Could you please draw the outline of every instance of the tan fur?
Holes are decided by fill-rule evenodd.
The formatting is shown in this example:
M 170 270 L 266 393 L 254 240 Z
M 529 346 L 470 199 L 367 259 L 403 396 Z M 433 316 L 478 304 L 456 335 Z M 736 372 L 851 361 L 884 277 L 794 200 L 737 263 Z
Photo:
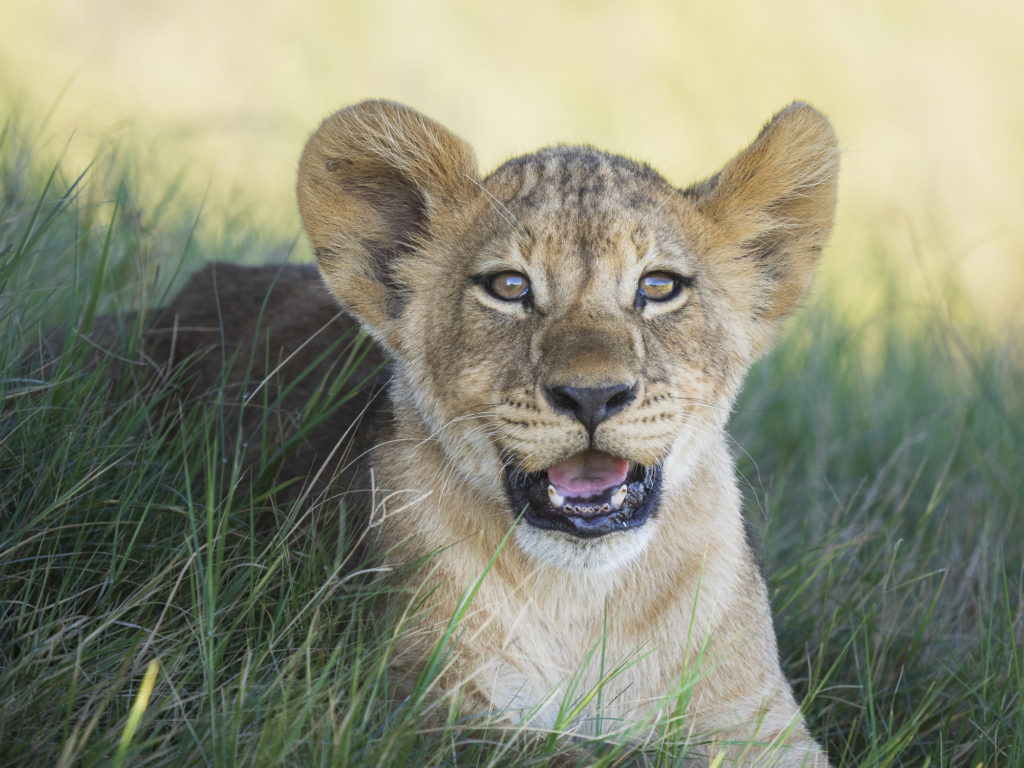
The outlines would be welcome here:
M 775 116 L 755 141 L 711 180 L 677 191 L 646 166 L 587 148 L 558 147 L 511 161 L 483 180 L 477 175 L 472 149 L 444 128 L 398 103 L 366 102 L 328 117 L 306 145 L 297 182 L 300 210 L 329 288 L 392 354 L 395 361 L 390 397 L 394 420 L 374 463 L 378 502 L 372 513 L 381 551 L 400 561 L 438 550 L 434 618 L 447 616 L 517 519 L 504 490 L 504 471 L 537 472 L 589 446 L 582 424 L 552 408 L 541 392 L 545 386 L 599 387 L 625 381 L 638 386 L 636 401 L 597 428 L 590 447 L 648 465 L 664 462 L 664 488 L 658 515 L 641 528 L 585 540 L 519 523 L 479 590 L 450 683 L 466 683 L 472 709 L 505 709 L 539 727 L 551 727 L 567 685 L 606 632 L 604 669 L 642 657 L 605 685 L 601 716 L 635 721 L 653 708 L 693 666 L 699 647 L 707 650 L 687 715 L 693 732 L 787 746 L 746 750 L 742 760 L 760 764 L 824 764 L 824 756 L 808 734 L 780 668 L 766 591 L 745 539 L 735 478 L 723 431 L 730 407 L 750 364 L 770 347 L 779 321 L 803 295 L 832 226 L 838 167 L 836 141 L 827 120 L 809 106 L 795 103 Z M 655 268 L 692 277 L 693 285 L 676 301 L 633 308 L 639 278 Z M 477 278 L 507 270 L 525 273 L 532 281 L 534 307 L 499 301 L 480 288 Z M 425 621 L 396 663 L 413 670 L 440 630 Z M 598 683 L 597 663 L 582 671 L 583 690 Z M 579 719 L 595 716 L 593 703 Z

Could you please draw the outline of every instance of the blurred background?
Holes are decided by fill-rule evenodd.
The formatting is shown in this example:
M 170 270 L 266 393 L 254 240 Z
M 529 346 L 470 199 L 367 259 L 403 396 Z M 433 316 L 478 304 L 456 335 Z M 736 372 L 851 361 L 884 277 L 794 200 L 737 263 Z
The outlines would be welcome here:
M 554 0 L 492 3 L 457 0 L 277 3 L 254 0 L 179 0 L 175 3 L 117 0 L 5 0 L 0 28 L 0 109 L 34 115 L 35 146 L 66 153 L 63 169 L 68 177 L 104 151 L 131 154 L 154 191 L 174 181 L 203 205 L 205 226 L 216 227 L 219 212 L 247 210 L 265 238 L 293 239 L 300 228 L 293 198 L 293 177 L 304 140 L 323 117 L 340 107 L 373 96 L 406 102 L 449 127 L 475 145 L 482 169 L 491 169 L 510 156 L 553 143 L 589 143 L 651 163 L 672 182 L 682 186 L 712 173 L 751 138 L 773 113 L 794 99 L 806 100 L 831 117 L 842 143 L 843 161 L 837 229 L 825 263 L 825 280 L 842 281 L 848 313 L 878 307 L 874 276 L 879 260 L 896 262 L 905 297 L 934 305 L 956 295 L 962 311 L 999 326 L 1014 318 L 1024 293 L 1024 2 L 997 0 L 968 4 L 951 0 L 842 3 L 818 0 L 780 0 L 772 3 Z M 292 258 L 310 258 L 303 244 Z

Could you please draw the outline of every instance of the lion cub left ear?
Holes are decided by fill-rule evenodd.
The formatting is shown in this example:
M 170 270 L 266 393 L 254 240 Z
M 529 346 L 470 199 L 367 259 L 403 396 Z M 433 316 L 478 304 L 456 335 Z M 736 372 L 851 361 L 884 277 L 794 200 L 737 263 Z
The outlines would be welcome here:
M 416 258 L 456 219 L 469 198 L 476 195 L 479 178 L 475 157 L 469 145 L 434 121 L 403 105 L 385 101 L 367 101 L 339 111 L 325 120 L 309 140 L 301 158 L 297 184 L 298 206 L 328 287 L 353 315 L 392 351 L 398 352 L 397 320 L 401 316 L 407 289 L 399 280 L 402 264 Z
M 816 263 L 832 229 L 836 200 L 839 152 L 836 138 L 828 119 L 810 106 L 797 102 L 778 113 L 763 129 L 757 138 L 717 175 L 684 191 L 684 197 L 691 199 L 705 224 L 697 232 L 703 250 L 713 256 L 726 284 L 737 287 L 733 297 L 751 313 L 753 319 L 766 332 L 760 348 L 769 344 L 772 326 L 796 305 L 808 288 Z

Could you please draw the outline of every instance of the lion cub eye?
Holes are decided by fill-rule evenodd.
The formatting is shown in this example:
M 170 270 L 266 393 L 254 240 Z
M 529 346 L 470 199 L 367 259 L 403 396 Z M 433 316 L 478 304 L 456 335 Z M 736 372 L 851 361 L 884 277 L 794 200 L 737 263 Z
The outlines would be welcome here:
M 639 284 L 639 291 L 646 298 L 657 301 L 663 301 L 674 297 L 678 292 L 681 283 L 677 277 L 667 272 L 651 272 L 642 277 Z
M 505 301 L 514 301 L 522 299 L 528 294 L 530 287 L 529 279 L 523 274 L 511 271 L 506 271 L 484 279 L 484 287 L 494 296 Z

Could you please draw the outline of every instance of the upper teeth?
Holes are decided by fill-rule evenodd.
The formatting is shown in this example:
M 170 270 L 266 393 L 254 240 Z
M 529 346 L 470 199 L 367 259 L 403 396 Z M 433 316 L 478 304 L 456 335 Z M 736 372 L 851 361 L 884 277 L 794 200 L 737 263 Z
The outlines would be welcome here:
M 552 507 L 557 509 L 562 507 L 564 503 L 564 498 L 560 496 L 552 485 L 548 485 L 548 491 L 549 499 Z
M 611 497 L 611 505 L 617 509 L 621 508 L 624 502 L 627 492 L 627 485 L 623 484 Z

